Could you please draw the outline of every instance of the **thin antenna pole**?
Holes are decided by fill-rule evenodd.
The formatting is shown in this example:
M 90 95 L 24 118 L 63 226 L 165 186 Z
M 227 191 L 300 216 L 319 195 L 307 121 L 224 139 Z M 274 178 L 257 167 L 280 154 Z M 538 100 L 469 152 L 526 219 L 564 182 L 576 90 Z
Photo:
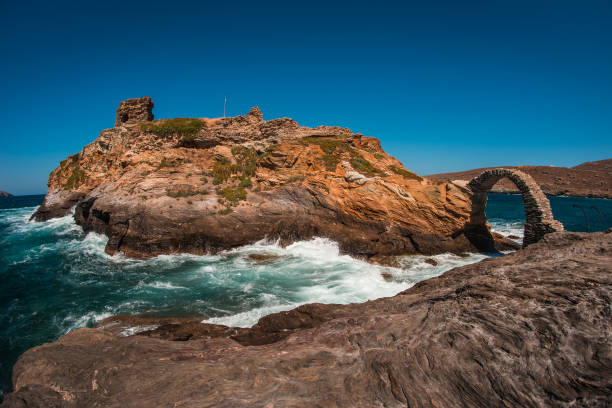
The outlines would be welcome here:
M 226 115 L 226 108 L 227 98 L 225 95 L 224 100 L 224 111 L 223 116 L 225 119 Z

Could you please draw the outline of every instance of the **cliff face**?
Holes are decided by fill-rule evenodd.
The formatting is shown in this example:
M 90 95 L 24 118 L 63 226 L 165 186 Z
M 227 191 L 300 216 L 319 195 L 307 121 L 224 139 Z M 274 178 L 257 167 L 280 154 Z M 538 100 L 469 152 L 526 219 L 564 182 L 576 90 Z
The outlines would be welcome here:
M 550 234 L 524 250 L 452 270 L 439 277 L 426 280 L 393 297 L 352 305 L 307 304 L 291 311 L 265 316 L 251 329 L 231 328 L 182 319 L 109 318 L 96 329 L 79 329 L 50 344 L 39 346 L 24 353 L 15 366 L 13 378 L 15 392 L 6 396 L 3 407 L 80 407 L 89 406 L 122 407 L 178 406 L 193 407 L 445 407 L 464 406 L 487 407 L 606 407 L 612 402 L 610 299 L 612 295 L 612 233 L 581 234 L 564 232 Z M 160 326 L 125 338 L 119 335 L 125 325 Z
M 612 159 L 584 163 L 571 168 L 548 166 L 504 166 L 504 168 L 518 169 L 532 176 L 545 193 L 551 195 L 564 195 L 586 197 L 612 198 Z M 425 176 L 430 179 L 445 182 L 452 180 L 469 180 L 477 176 L 484 171 L 493 168 L 480 168 L 461 172 L 436 174 Z M 516 186 L 508 180 L 503 179 L 493 187 L 493 192 L 510 193 L 518 193 Z
M 64 215 L 76 204 L 75 219 L 86 229 L 109 235 L 107 253 L 122 251 L 129 256 L 147 256 L 172 252 L 200 253 L 239 246 L 265 238 L 280 239 L 285 243 L 314 236 L 325 236 L 338 241 L 344 251 L 368 257 L 408 253 L 432 253 L 475 250 L 462 233 L 471 205 L 469 193 L 454 184 L 426 180 L 404 169 L 401 163 L 383 151 L 378 140 L 337 127 L 302 128 L 293 120 L 285 118 L 266 121 L 257 107 L 244 116 L 213 119 L 166 119 L 153 121 L 151 98 L 122 101 L 117 113 L 116 127 L 102 131 L 99 137 L 79 153 L 67 158 L 50 174 L 48 195 L 34 217 L 38 221 Z

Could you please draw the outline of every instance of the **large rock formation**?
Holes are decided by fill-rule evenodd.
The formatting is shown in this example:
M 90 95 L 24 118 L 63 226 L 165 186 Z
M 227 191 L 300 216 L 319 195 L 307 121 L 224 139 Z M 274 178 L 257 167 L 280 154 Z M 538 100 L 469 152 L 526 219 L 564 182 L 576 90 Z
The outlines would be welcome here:
M 452 270 L 439 277 L 424 281 L 393 297 L 352 305 L 312 304 L 262 318 L 251 330 L 205 324 L 186 319 L 109 318 L 96 329 L 78 329 L 53 343 L 33 348 L 21 356 L 13 371 L 14 392 L 6 397 L 3 407 L 243 407 L 594 407 L 607 407 L 612 403 L 612 338 L 610 304 L 612 296 L 612 233 L 560 233 L 547 234 L 541 241 L 515 253 Z M 126 326 L 149 325 L 161 326 L 126 337 L 120 334 Z
M 75 219 L 88 231 L 98 231 L 109 236 L 107 253 L 121 251 L 130 256 L 147 256 L 172 252 L 204 253 L 251 243 L 264 238 L 279 239 L 284 243 L 320 235 L 339 241 L 343 251 L 366 257 L 413 253 L 463 252 L 477 249 L 462 232 L 470 213 L 471 191 L 455 184 L 429 181 L 404 169 L 401 163 L 383 151 L 378 140 L 337 127 L 304 128 L 288 118 L 265 121 L 259 108 L 253 108 L 246 116 L 212 119 L 164 119 L 152 122 L 152 101 L 147 97 L 122 102 L 118 110 L 116 127 L 102 131 L 99 137 L 79 153 L 69 157 L 50 175 L 48 192 L 43 204 L 34 216 L 37 221 L 64 215 L 76 205 Z
M 503 168 L 515 169 L 526 173 L 533 177 L 545 194 L 587 197 L 598 197 L 612 199 L 612 158 L 593 162 L 587 162 L 571 168 L 550 166 L 503 166 Z M 461 172 L 436 174 L 425 176 L 430 179 L 445 182 L 452 180 L 470 180 L 487 170 L 491 170 L 496 168 L 480 168 Z M 492 192 L 509 193 L 521 193 L 516 185 L 507 179 L 502 179 L 493 187 Z
M 0 191 L 0 197 L 9 197 L 13 195 L 9 193 L 4 191 Z

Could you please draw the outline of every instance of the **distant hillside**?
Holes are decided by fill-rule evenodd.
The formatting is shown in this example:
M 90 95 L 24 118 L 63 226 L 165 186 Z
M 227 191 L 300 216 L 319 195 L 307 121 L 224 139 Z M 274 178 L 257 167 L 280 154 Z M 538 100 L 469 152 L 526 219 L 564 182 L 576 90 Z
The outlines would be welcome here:
M 612 158 L 593 162 L 587 162 L 571 168 L 548 166 L 498 166 L 500 167 L 518 169 L 531 175 L 540 185 L 546 194 L 588 197 L 612 198 Z M 468 170 L 460 172 L 436 174 L 425 176 L 430 179 L 441 181 L 454 180 L 469 180 L 484 171 L 493 167 Z M 511 181 L 503 179 L 493 187 L 492 191 L 504 193 L 517 193 L 518 191 Z
M 607 172 L 608 176 L 612 173 L 612 159 L 606 159 L 598 161 L 590 162 L 586 162 L 576 166 L 572 169 L 581 170 L 596 171 L 603 172 Z
M 9 193 L 4 191 L 0 191 L 0 197 L 9 197 L 13 195 Z

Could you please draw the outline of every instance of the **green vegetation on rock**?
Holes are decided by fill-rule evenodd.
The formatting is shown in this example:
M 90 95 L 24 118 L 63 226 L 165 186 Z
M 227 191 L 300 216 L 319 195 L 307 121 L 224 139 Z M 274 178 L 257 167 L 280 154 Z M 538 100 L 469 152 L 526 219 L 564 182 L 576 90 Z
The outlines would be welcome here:
M 67 181 L 64 187 L 66 190 L 70 190 L 76 187 L 81 184 L 85 180 L 86 176 L 84 170 L 80 168 L 79 162 L 71 164 L 72 172 Z
M 221 184 L 226 181 L 227 181 L 232 173 L 231 163 L 218 160 L 213 166 L 212 172 L 213 180 L 212 184 L 217 185 Z
M 168 196 L 176 198 L 193 196 L 196 195 L 201 194 L 199 195 L 204 195 L 208 194 L 208 190 L 200 190 L 198 191 L 194 190 L 190 187 L 186 189 L 176 190 L 167 190 L 166 193 Z
M 251 179 L 247 177 L 243 177 L 238 185 L 240 187 L 246 187 L 244 188 L 252 187 L 252 183 Z
M 400 175 L 406 179 L 412 179 L 420 182 L 421 180 L 422 182 L 423 178 L 414 173 L 394 165 L 393 165 L 388 168 L 396 174 Z
M 237 165 L 237 169 L 236 173 L 241 172 L 243 176 L 250 177 L 254 176 L 257 168 L 257 163 L 259 156 L 256 150 L 252 148 L 248 148 L 241 146 L 236 146 L 232 148 L 232 153 L 236 159 Z
M 236 186 L 230 186 L 221 189 L 217 189 L 217 194 L 221 196 L 226 200 L 232 203 L 237 203 L 238 201 L 245 200 L 247 194 L 246 190 L 242 187 Z
M 166 119 L 156 122 L 149 122 L 141 125 L 141 129 L 155 134 L 161 137 L 167 137 L 173 135 L 177 135 L 182 137 L 183 141 L 192 141 L 201 128 L 206 127 L 206 122 L 200 119 L 186 118 L 176 118 L 174 119 Z
M 60 162 L 60 171 L 62 175 L 68 173 L 69 175 L 65 184 L 63 189 L 70 190 L 78 186 L 85 181 L 86 177 L 85 171 L 81 168 L 78 160 L 79 154 L 75 154 L 70 156 L 66 159 Z
M 340 157 L 342 153 L 349 153 L 350 157 L 350 162 L 354 169 L 362 173 L 367 176 L 373 176 L 382 174 L 381 170 L 375 167 L 355 150 L 346 139 L 335 139 L 323 137 L 306 137 L 301 139 L 300 143 L 305 145 L 312 144 L 316 144 L 322 149 L 325 154 L 320 160 L 324 163 L 326 170 L 331 171 L 335 171 L 337 166 L 340 161 Z
M 360 155 L 356 153 L 351 156 L 350 162 L 353 168 L 360 173 L 366 176 L 372 177 L 383 174 L 381 170 L 375 167 L 368 161 Z
M 162 158 L 162 159 L 157 167 L 157 170 L 162 169 L 160 168 L 172 167 L 172 163 L 168 160 L 166 158 Z

